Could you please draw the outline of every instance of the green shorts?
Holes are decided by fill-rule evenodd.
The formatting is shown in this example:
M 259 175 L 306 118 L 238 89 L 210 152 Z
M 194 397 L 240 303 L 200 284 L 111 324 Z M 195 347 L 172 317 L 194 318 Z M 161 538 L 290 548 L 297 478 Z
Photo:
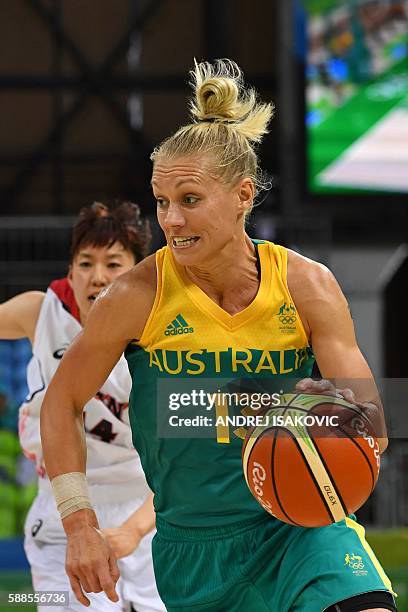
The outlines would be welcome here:
M 183 611 L 200 612 L 207 610 L 227 612 L 318 612 L 341 600 L 370 591 L 383 590 L 392 592 L 391 584 L 364 537 L 364 529 L 351 518 L 326 527 L 309 529 L 287 525 L 265 514 L 258 519 L 214 528 L 180 528 L 157 518 L 157 533 L 153 541 L 153 556 L 156 580 L 160 594 L 169 612 Z

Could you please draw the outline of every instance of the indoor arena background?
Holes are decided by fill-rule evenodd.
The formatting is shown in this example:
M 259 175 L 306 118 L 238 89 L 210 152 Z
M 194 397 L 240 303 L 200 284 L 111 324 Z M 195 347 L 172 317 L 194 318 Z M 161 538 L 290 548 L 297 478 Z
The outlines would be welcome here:
M 154 249 L 163 244 L 155 222 L 155 206 L 149 187 L 151 167 L 149 157 L 154 145 L 186 121 L 187 73 L 194 59 L 232 58 L 243 68 L 247 81 L 255 86 L 263 99 L 276 102 L 276 117 L 260 151 L 261 161 L 273 184 L 251 217 L 248 234 L 287 245 L 328 265 L 336 275 L 348 299 L 362 350 L 378 379 L 404 379 L 408 373 L 408 332 L 404 304 L 408 282 L 408 4 L 407 0 L 102 0 L 1 0 L 0 29 L 0 302 L 24 290 L 45 289 L 51 280 L 65 275 L 71 223 L 81 206 L 124 198 L 137 202 L 152 221 Z M 28 341 L 0 341 L 0 591 L 32 588 L 22 545 L 22 529 L 26 512 L 35 493 L 36 472 L 20 451 L 17 435 L 17 410 L 26 393 L 25 368 L 31 352 Z M 408 446 L 405 436 L 394 428 L 376 491 L 357 517 L 368 527 L 368 536 L 399 594 L 399 611 L 408 610 Z

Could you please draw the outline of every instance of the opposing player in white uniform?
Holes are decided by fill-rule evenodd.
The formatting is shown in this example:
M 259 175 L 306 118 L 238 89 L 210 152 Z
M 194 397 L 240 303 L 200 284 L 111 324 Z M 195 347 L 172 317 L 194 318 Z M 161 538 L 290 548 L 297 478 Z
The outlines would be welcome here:
M 32 343 L 33 357 L 28 367 L 29 396 L 20 409 L 19 422 L 20 441 L 25 454 L 35 462 L 39 476 L 39 492 L 28 514 L 25 527 L 25 547 L 32 571 L 33 586 L 36 591 L 71 590 L 65 570 L 66 537 L 57 511 L 43 460 L 39 424 L 40 408 L 48 385 L 66 349 L 79 333 L 98 294 L 116 277 L 129 269 L 146 254 L 149 237 L 147 226 L 142 222 L 136 205 L 126 202 L 112 211 L 98 203 L 82 211 L 73 233 L 71 260 L 68 278 L 52 282 L 46 293 L 28 291 L 0 305 L 0 338 L 28 337 Z M 154 520 L 152 497 L 145 480 L 139 457 L 133 447 L 128 415 L 128 401 L 131 383 L 126 362 L 122 357 L 96 396 L 87 403 L 84 412 L 87 453 L 87 475 L 91 497 L 94 501 L 100 523 L 119 560 L 121 577 L 118 585 L 119 603 L 110 602 L 104 593 L 89 594 L 90 610 L 104 612 L 135 609 L 140 612 L 161 611 L 165 609 L 156 590 L 151 557 L 151 543 Z M 85 609 L 70 591 L 70 606 L 54 610 L 77 611 Z M 51 612 L 53 607 L 40 608 Z

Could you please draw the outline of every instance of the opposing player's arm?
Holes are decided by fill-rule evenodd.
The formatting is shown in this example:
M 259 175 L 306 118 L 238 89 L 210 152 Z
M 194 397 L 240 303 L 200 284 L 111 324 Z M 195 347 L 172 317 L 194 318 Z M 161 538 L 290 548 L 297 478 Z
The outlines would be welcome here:
M 18 295 L 8 300 L 0 305 L 0 339 L 17 339 L 27 337 L 33 343 L 35 330 L 39 314 L 45 295 L 42 291 L 30 291 Z
M 370 369 L 357 344 L 353 323 L 347 301 L 332 273 L 324 266 L 290 251 L 288 270 L 288 280 L 289 288 L 307 332 L 321 373 L 324 378 L 331 380 L 336 387 L 350 389 L 358 402 L 367 404 L 366 413 L 372 422 L 378 437 L 381 453 L 387 446 L 386 429 L 382 407 L 377 388 Z
M 155 274 L 150 257 L 114 282 L 97 300 L 88 316 L 85 327 L 66 352 L 44 398 L 41 413 L 41 438 L 46 470 L 53 483 L 54 490 L 60 498 L 59 507 L 61 511 L 68 503 L 69 509 L 62 522 L 68 538 L 66 562 L 66 569 L 74 594 L 83 605 L 90 605 L 84 592 L 99 592 L 103 590 L 112 601 L 119 600 L 115 591 L 115 584 L 119 576 L 113 553 L 98 531 L 98 523 L 94 511 L 89 507 L 83 487 L 77 484 L 82 480 L 76 472 L 86 473 L 86 447 L 83 422 L 83 407 L 100 388 L 130 341 L 140 336 L 153 304 L 155 292 Z M 78 511 L 69 506 L 73 498 L 79 507 Z
M 149 494 L 145 501 L 123 524 L 118 527 L 104 529 L 103 532 L 115 554 L 116 558 L 121 558 L 130 554 L 137 548 L 142 538 L 151 531 L 155 526 L 155 513 L 153 503 L 153 494 Z

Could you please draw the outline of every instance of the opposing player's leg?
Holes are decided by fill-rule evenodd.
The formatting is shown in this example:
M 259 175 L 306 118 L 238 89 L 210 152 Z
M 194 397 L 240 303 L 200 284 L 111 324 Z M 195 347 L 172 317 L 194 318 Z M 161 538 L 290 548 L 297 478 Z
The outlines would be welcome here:
M 159 597 L 156 585 L 151 555 L 152 532 L 142 539 L 135 553 L 123 558 L 118 562 L 121 574 L 121 579 L 122 583 L 121 588 L 122 596 L 126 602 L 131 602 L 133 608 L 139 612 L 165 612 L 164 605 Z

